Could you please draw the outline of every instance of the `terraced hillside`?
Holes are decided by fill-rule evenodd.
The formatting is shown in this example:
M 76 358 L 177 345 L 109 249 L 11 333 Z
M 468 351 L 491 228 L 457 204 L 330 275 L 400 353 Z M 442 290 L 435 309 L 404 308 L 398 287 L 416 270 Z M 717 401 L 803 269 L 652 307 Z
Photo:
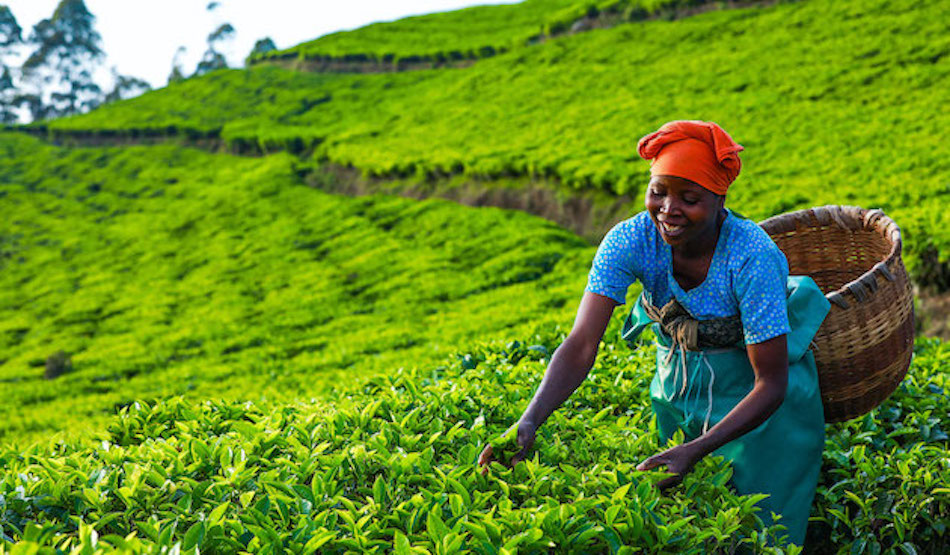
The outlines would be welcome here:
M 368 72 L 466 65 L 476 60 L 530 45 L 570 31 L 576 31 L 628 21 L 636 21 L 666 13 L 673 15 L 677 9 L 688 9 L 715 3 L 704 0 L 526 0 L 513 4 L 479 6 L 448 12 L 409 17 L 390 22 L 375 23 L 355 30 L 332 33 L 288 49 L 258 54 L 247 60 L 251 64 L 265 62 L 284 62 L 298 69 L 340 72 Z
M 950 154 L 940 137 L 949 116 L 940 107 L 950 102 L 950 39 L 943 29 L 946 3 L 933 0 L 842 2 L 816 0 L 751 10 L 723 10 L 672 22 L 652 21 L 564 37 L 484 61 L 466 69 L 367 75 L 304 74 L 267 67 L 219 73 L 170 87 L 78 117 L 50 122 L 52 132 L 132 137 L 147 133 L 219 137 L 235 151 L 269 151 L 284 148 L 310 156 L 316 161 L 355 167 L 368 175 L 430 178 L 458 174 L 481 180 L 514 175 L 558 180 L 566 186 L 635 194 L 645 180 L 647 166 L 633 153 L 636 140 L 669 119 L 692 118 L 718 121 L 746 147 L 743 172 L 730 195 L 730 204 L 756 220 L 794 208 L 833 203 L 882 207 L 903 226 L 908 244 L 908 261 L 919 284 L 945 289 L 950 286 L 948 201 L 950 197 Z
M 160 399 L 172 395 L 281 399 L 307 398 L 365 375 L 433 362 L 473 338 L 495 337 L 537 322 L 568 322 L 582 288 L 592 249 L 585 242 L 543 220 L 512 211 L 467 208 L 443 201 L 418 201 L 382 196 L 354 199 L 326 194 L 302 184 L 289 155 L 247 160 L 170 146 L 69 150 L 47 146 L 23 135 L 0 135 L 0 179 L 3 208 L 0 220 L 0 379 L 7 402 L 0 404 L 0 441 L 36 439 L 57 431 L 93 430 L 118 407 L 139 399 Z M 61 350 L 71 354 L 72 371 L 54 380 L 43 380 L 48 357 Z

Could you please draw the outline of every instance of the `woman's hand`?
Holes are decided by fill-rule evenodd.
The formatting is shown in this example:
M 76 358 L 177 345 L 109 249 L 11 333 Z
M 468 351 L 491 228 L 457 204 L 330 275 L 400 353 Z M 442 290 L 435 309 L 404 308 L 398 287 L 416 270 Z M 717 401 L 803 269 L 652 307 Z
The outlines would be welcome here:
M 688 443 L 676 446 L 651 457 L 640 463 L 635 469 L 642 471 L 651 470 L 659 466 L 666 466 L 667 471 L 676 474 L 659 482 L 656 485 L 661 489 L 665 489 L 681 482 L 683 478 L 705 454 L 695 446 Z
M 522 420 L 518 422 L 517 437 L 516 441 L 520 449 L 511 459 L 510 466 L 513 466 L 527 457 L 528 452 L 535 443 L 537 427 L 530 421 Z M 488 444 L 483 450 L 478 459 L 478 463 L 482 468 L 482 474 L 487 473 L 489 463 L 494 460 L 492 444 Z

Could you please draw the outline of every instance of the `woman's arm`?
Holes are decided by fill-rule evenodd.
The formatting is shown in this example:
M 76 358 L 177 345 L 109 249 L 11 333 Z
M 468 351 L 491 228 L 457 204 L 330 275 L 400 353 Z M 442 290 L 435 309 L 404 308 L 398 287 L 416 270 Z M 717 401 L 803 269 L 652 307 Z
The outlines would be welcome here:
M 587 291 L 582 298 L 572 330 L 566 339 L 556 350 L 550 362 L 543 379 L 532 400 L 524 412 L 519 422 L 530 422 L 536 428 L 540 427 L 550 414 L 572 394 L 587 376 L 596 358 L 598 348 L 617 302 L 610 298 Z
M 579 306 L 572 330 L 563 343 L 555 350 L 541 383 L 532 400 L 517 423 L 518 428 L 517 441 L 522 450 L 511 460 L 512 465 L 524 459 L 534 442 L 536 431 L 557 407 L 561 405 L 577 388 L 587 376 L 595 360 L 599 345 L 614 309 L 618 305 L 617 301 L 605 296 L 585 291 Z M 479 464 L 484 465 L 492 460 L 492 447 L 488 444 L 479 457 Z
M 755 376 L 753 389 L 717 424 L 705 434 L 692 441 L 672 448 L 648 459 L 638 466 L 638 470 L 648 470 L 665 464 L 668 471 L 678 475 L 658 483 L 662 488 L 678 483 L 683 475 L 689 471 L 696 462 L 725 444 L 755 429 L 769 418 L 778 408 L 784 400 L 788 379 L 787 340 L 784 334 L 761 343 L 748 345 L 747 351 Z

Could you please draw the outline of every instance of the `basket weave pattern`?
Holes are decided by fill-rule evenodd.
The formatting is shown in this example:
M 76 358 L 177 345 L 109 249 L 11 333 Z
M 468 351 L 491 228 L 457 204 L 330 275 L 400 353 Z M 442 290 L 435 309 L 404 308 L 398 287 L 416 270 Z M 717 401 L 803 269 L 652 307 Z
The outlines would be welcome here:
M 775 216 L 760 223 L 787 257 L 791 274 L 811 276 L 831 303 L 831 309 L 814 340 L 814 351 L 826 422 L 839 422 L 864 414 L 878 405 L 894 391 L 907 373 L 913 351 L 914 329 L 913 295 L 909 278 L 901 258 L 901 237 L 899 227 L 880 210 L 868 210 L 851 206 L 823 206 Z

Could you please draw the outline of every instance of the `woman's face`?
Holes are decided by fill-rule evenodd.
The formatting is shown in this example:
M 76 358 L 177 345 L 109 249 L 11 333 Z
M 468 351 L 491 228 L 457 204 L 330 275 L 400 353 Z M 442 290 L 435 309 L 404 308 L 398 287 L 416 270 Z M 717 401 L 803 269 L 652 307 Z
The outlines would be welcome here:
M 645 206 L 654 224 L 667 244 L 676 247 L 703 243 L 703 238 L 713 237 L 716 229 L 717 217 L 724 205 L 724 197 L 715 194 L 691 181 L 679 177 L 658 175 L 651 178 L 645 197 Z

